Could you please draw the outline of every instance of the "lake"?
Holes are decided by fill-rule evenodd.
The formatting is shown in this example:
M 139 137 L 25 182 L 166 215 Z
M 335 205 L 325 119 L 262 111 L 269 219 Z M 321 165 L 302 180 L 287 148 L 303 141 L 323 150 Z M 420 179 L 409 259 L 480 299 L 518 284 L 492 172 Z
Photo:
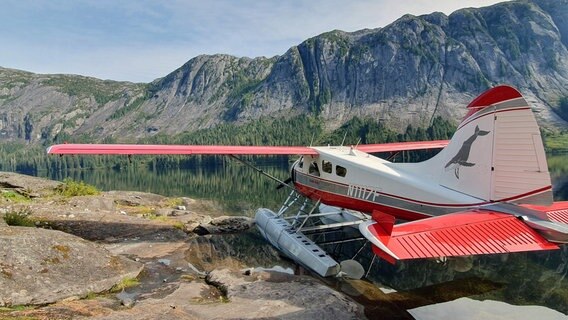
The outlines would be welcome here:
M 392 265 L 384 261 L 374 261 L 367 278 L 382 290 L 371 294 L 364 289 L 348 282 L 335 283 L 341 290 L 366 306 L 366 314 L 371 318 L 379 316 L 389 318 L 412 319 L 476 319 L 488 317 L 498 317 L 505 319 L 568 319 L 568 245 L 554 251 L 483 256 L 439 262 L 428 260 L 402 262 Z M 277 210 L 289 192 L 284 188 L 276 191 L 277 184 L 238 162 L 231 161 L 203 167 L 164 170 L 135 168 L 126 166 L 119 170 L 91 170 L 60 172 L 49 174 L 40 172 L 40 176 L 58 180 L 68 178 L 85 181 L 103 190 L 130 190 L 151 192 L 169 196 L 183 196 L 208 199 L 217 202 L 230 214 L 253 216 L 258 206 Z M 553 182 L 555 200 L 568 200 L 568 155 L 549 156 L 549 166 Z M 289 176 L 288 169 L 290 162 L 287 157 L 276 157 L 256 164 L 263 170 L 283 180 Z M 350 258 L 358 247 L 354 246 L 341 248 L 336 253 L 340 260 Z M 371 265 L 373 255 L 366 249 L 357 257 L 364 267 Z M 255 243 L 242 244 L 254 248 Z M 255 252 L 249 248 L 246 252 Z

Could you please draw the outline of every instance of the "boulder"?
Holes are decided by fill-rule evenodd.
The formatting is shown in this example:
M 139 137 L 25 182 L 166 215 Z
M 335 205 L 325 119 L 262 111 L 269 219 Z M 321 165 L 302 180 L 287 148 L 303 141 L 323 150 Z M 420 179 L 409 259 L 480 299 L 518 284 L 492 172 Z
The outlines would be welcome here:
M 118 256 L 114 256 L 100 246 L 75 236 L 58 231 L 23 227 L 3 227 L 0 236 L 0 301 L 0 306 L 27 305 L 40 305 L 52 303 L 71 297 L 82 297 L 92 292 L 96 293 L 106 291 L 125 278 L 136 277 L 143 267 L 140 263 Z

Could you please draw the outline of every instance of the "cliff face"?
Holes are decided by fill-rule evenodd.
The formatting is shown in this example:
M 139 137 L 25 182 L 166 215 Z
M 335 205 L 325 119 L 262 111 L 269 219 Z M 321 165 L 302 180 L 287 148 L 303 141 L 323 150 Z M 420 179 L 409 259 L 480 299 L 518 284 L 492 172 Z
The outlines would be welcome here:
M 336 127 L 356 115 L 372 116 L 394 128 L 404 128 L 408 123 L 425 126 L 437 115 L 458 120 L 465 112 L 465 105 L 479 93 L 491 86 L 504 83 L 518 87 L 534 107 L 542 125 L 566 127 L 566 123 L 554 111 L 560 98 L 568 96 L 568 0 L 535 0 L 503 3 L 479 9 L 462 9 L 447 16 L 441 13 L 418 16 L 406 15 L 384 28 L 352 32 L 332 31 L 307 40 L 274 58 L 238 58 L 226 55 L 198 56 L 170 74 L 149 84 L 139 84 L 105 81 L 77 76 L 40 75 L 0 68 L 0 133 L 4 139 L 28 140 L 34 142 L 51 139 L 57 135 L 89 135 L 94 141 L 109 136 L 131 139 L 161 132 L 170 134 L 210 127 L 223 122 L 243 122 L 252 121 L 262 116 L 283 117 L 304 113 L 316 113 L 331 127 Z

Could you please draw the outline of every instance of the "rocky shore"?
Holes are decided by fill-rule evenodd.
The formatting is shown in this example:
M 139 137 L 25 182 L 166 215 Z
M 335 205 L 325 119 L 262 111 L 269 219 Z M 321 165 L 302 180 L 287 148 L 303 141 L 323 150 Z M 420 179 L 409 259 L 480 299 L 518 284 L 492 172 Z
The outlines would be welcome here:
M 293 274 L 294 266 L 279 257 L 278 253 L 259 237 L 250 218 L 227 216 L 209 202 L 186 198 L 168 198 L 153 194 L 115 191 L 83 196 L 65 196 L 57 192 L 63 183 L 12 173 L 0 173 L 0 213 L 11 225 L 0 219 L 0 319 L 219 319 L 268 318 L 291 319 L 359 319 L 365 317 L 362 306 L 310 276 Z

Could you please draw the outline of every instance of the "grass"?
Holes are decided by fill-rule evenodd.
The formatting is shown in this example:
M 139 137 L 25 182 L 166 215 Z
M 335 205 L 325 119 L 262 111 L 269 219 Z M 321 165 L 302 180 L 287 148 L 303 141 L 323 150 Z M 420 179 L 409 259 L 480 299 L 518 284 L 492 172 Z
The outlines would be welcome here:
M 144 217 L 150 220 L 162 221 L 163 222 L 169 221 L 168 217 L 164 216 L 159 216 L 153 213 L 148 213 L 150 214 L 145 214 Z
M 179 198 L 169 198 L 166 200 L 166 204 L 168 207 L 172 207 L 175 208 L 175 207 L 183 205 L 183 199 Z
M 56 188 L 56 192 L 61 195 L 67 197 L 79 196 L 92 195 L 96 195 L 101 193 L 96 187 L 87 184 L 82 181 L 78 182 L 71 179 L 65 179 L 62 184 Z
M 5 213 L 4 219 L 6 223 L 11 226 L 35 227 L 35 221 L 29 218 L 32 213 L 31 208 L 25 207 L 27 208 L 20 208 L 16 210 Z
M 110 292 L 114 293 L 122 291 L 127 288 L 133 287 L 139 285 L 140 281 L 136 278 L 127 278 L 129 277 L 122 279 L 120 282 L 113 286 L 110 290 Z
M 28 202 L 30 201 L 29 197 L 27 197 L 19 193 L 13 191 L 3 190 L 2 189 L 1 196 L 1 197 L 11 202 L 15 202 L 19 203 L 24 202 Z
M 185 228 L 185 227 L 184 223 L 183 223 L 179 221 L 178 221 L 174 223 L 173 226 L 175 228 L 183 231 Z
M 568 151 L 568 132 L 544 132 L 543 137 L 546 151 L 552 153 L 559 153 Z

